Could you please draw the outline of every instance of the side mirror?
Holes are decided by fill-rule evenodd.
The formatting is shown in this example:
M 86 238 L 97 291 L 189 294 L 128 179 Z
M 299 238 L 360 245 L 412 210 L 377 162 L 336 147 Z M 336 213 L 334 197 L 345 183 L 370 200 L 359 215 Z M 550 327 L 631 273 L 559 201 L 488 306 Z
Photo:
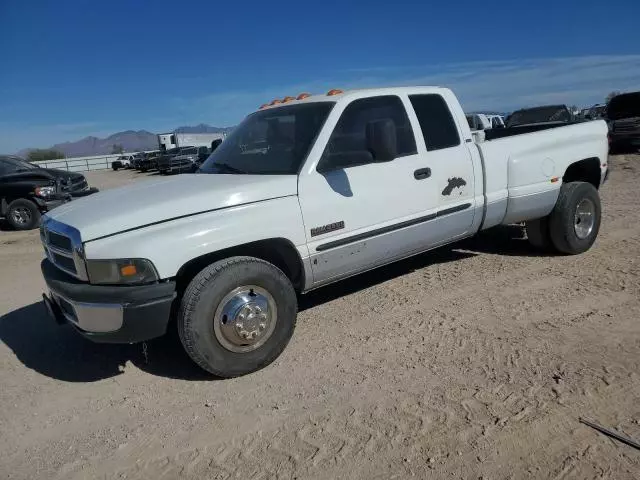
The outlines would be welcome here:
M 372 154 L 374 162 L 385 162 L 393 160 L 397 157 L 397 134 L 395 125 L 392 119 L 381 119 L 368 122 L 366 126 L 366 143 L 368 151 Z

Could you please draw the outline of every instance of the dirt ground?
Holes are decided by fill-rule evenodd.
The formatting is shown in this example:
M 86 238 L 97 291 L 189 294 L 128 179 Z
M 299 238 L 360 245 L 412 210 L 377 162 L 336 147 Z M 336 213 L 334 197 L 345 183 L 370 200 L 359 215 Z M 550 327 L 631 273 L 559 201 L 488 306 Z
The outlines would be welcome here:
M 302 296 L 298 326 L 290 345 L 274 364 L 255 374 L 232 380 L 211 380 L 188 361 L 174 336 L 150 342 L 145 353 L 141 345 L 97 345 L 81 338 L 69 327 L 59 327 L 47 318 L 39 300 L 44 286 L 38 267 L 42 254 L 37 232 L 0 232 L 0 476 L 13 479 L 148 478 L 232 479 L 319 478 L 601 479 L 640 479 L 640 452 L 606 437 L 577 422 L 581 416 L 640 440 L 640 156 L 611 157 L 612 175 L 602 190 L 604 217 L 598 241 L 588 253 L 575 257 L 541 256 L 530 250 L 519 226 L 499 228 L 480 236 Z M 140 179 L 135 172 L 91 172 L 89 182 L 103 188 Z

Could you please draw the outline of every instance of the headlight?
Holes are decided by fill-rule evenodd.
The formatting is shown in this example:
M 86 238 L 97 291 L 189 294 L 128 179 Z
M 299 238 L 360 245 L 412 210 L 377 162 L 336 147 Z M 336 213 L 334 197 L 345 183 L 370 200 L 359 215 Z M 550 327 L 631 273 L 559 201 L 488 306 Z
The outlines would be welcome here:
M 158 280 L 158 276 L 154 266 L 149 260 L 143 259 L 117 259 L 113 260 L 86 260 L 87 271 L 90 283 L 95 284 L 140 284 L 153 282 Z
M 37 187 L 35 190 L 35 195 L 41 197 L 47 197 L 55 194 L 57 189 L 53 186 L 46 186 L 44 187 Z

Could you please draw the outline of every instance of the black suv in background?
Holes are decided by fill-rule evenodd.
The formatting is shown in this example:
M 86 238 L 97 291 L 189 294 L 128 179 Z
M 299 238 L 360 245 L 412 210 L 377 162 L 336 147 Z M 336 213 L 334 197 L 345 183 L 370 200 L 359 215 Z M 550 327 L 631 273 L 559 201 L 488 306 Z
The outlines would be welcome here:
M 96 188 L 89 187 L 85 177 L 81 173 L 41 168 L 17 156 L 1 155 L 0 160 L 0 217 L 4 217 L 15 230 L 26 230 L 38 227 L 41 214 L 73 198 L 88 195 L 97 192 Z
M 145 172 L 149 170 L 153 170 L 158 168 L 158 160 L 161 154 L 160 152 L 152 152 L 145 154 L 143 159 L 138 163 L 137 169 L 141 171 L 141 172 Z
M 640 148 L 640 91 L 617 95 L 610 100 L 606 108 L 606 117 L 609 127 L 610 153 L 636 153 Z
M 196 171 L 203 162 L 207 159 L 210 154 L 210 149 L 205 146 L 196 147 L 190 146 L 170 150 L 162 157 L 158 161 L 158 168 L 159 172 L 164 174 L 171 173 L 192 173 Z

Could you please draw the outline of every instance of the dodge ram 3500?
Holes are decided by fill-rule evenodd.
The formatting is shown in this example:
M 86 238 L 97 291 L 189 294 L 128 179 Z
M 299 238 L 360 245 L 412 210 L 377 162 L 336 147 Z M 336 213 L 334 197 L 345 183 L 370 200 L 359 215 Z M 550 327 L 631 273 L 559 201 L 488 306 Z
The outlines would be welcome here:
M 591 248 L 600 228 L 601 208 L 598 191 L 607 173 L 607 125 L 602 121 L 563 125 L 551 124 L 532 132 L 518 128 L 498 130 L 501 137 L 474 140 L 461 106 L 450 89 L 436 87 L 407 87 L 349 91 L 333 90 L 326 95 L 290 97 L 264 105 L 238 125 L 194 175 L 180 175 L 107 191 L 59 207 L 46 215 L 40 232 L 47 258 L 41 264 L 49 292 L 42 296 L 49 311 L 58 321 L 71 323 L 81 334 L 97 342 L 138 343 L 164 334 L 174 322 L 186 352 L 200 367 L 218 376 L 231 377 L 258 370 L 277 358 L 292 336 L 297 316 L 297 295 L 330 283 L 476 234 L 480 231 L 502 224 L 526 222 L 529 238 L 535 246 L 551 248 L 565 254 L 578 254 Z

